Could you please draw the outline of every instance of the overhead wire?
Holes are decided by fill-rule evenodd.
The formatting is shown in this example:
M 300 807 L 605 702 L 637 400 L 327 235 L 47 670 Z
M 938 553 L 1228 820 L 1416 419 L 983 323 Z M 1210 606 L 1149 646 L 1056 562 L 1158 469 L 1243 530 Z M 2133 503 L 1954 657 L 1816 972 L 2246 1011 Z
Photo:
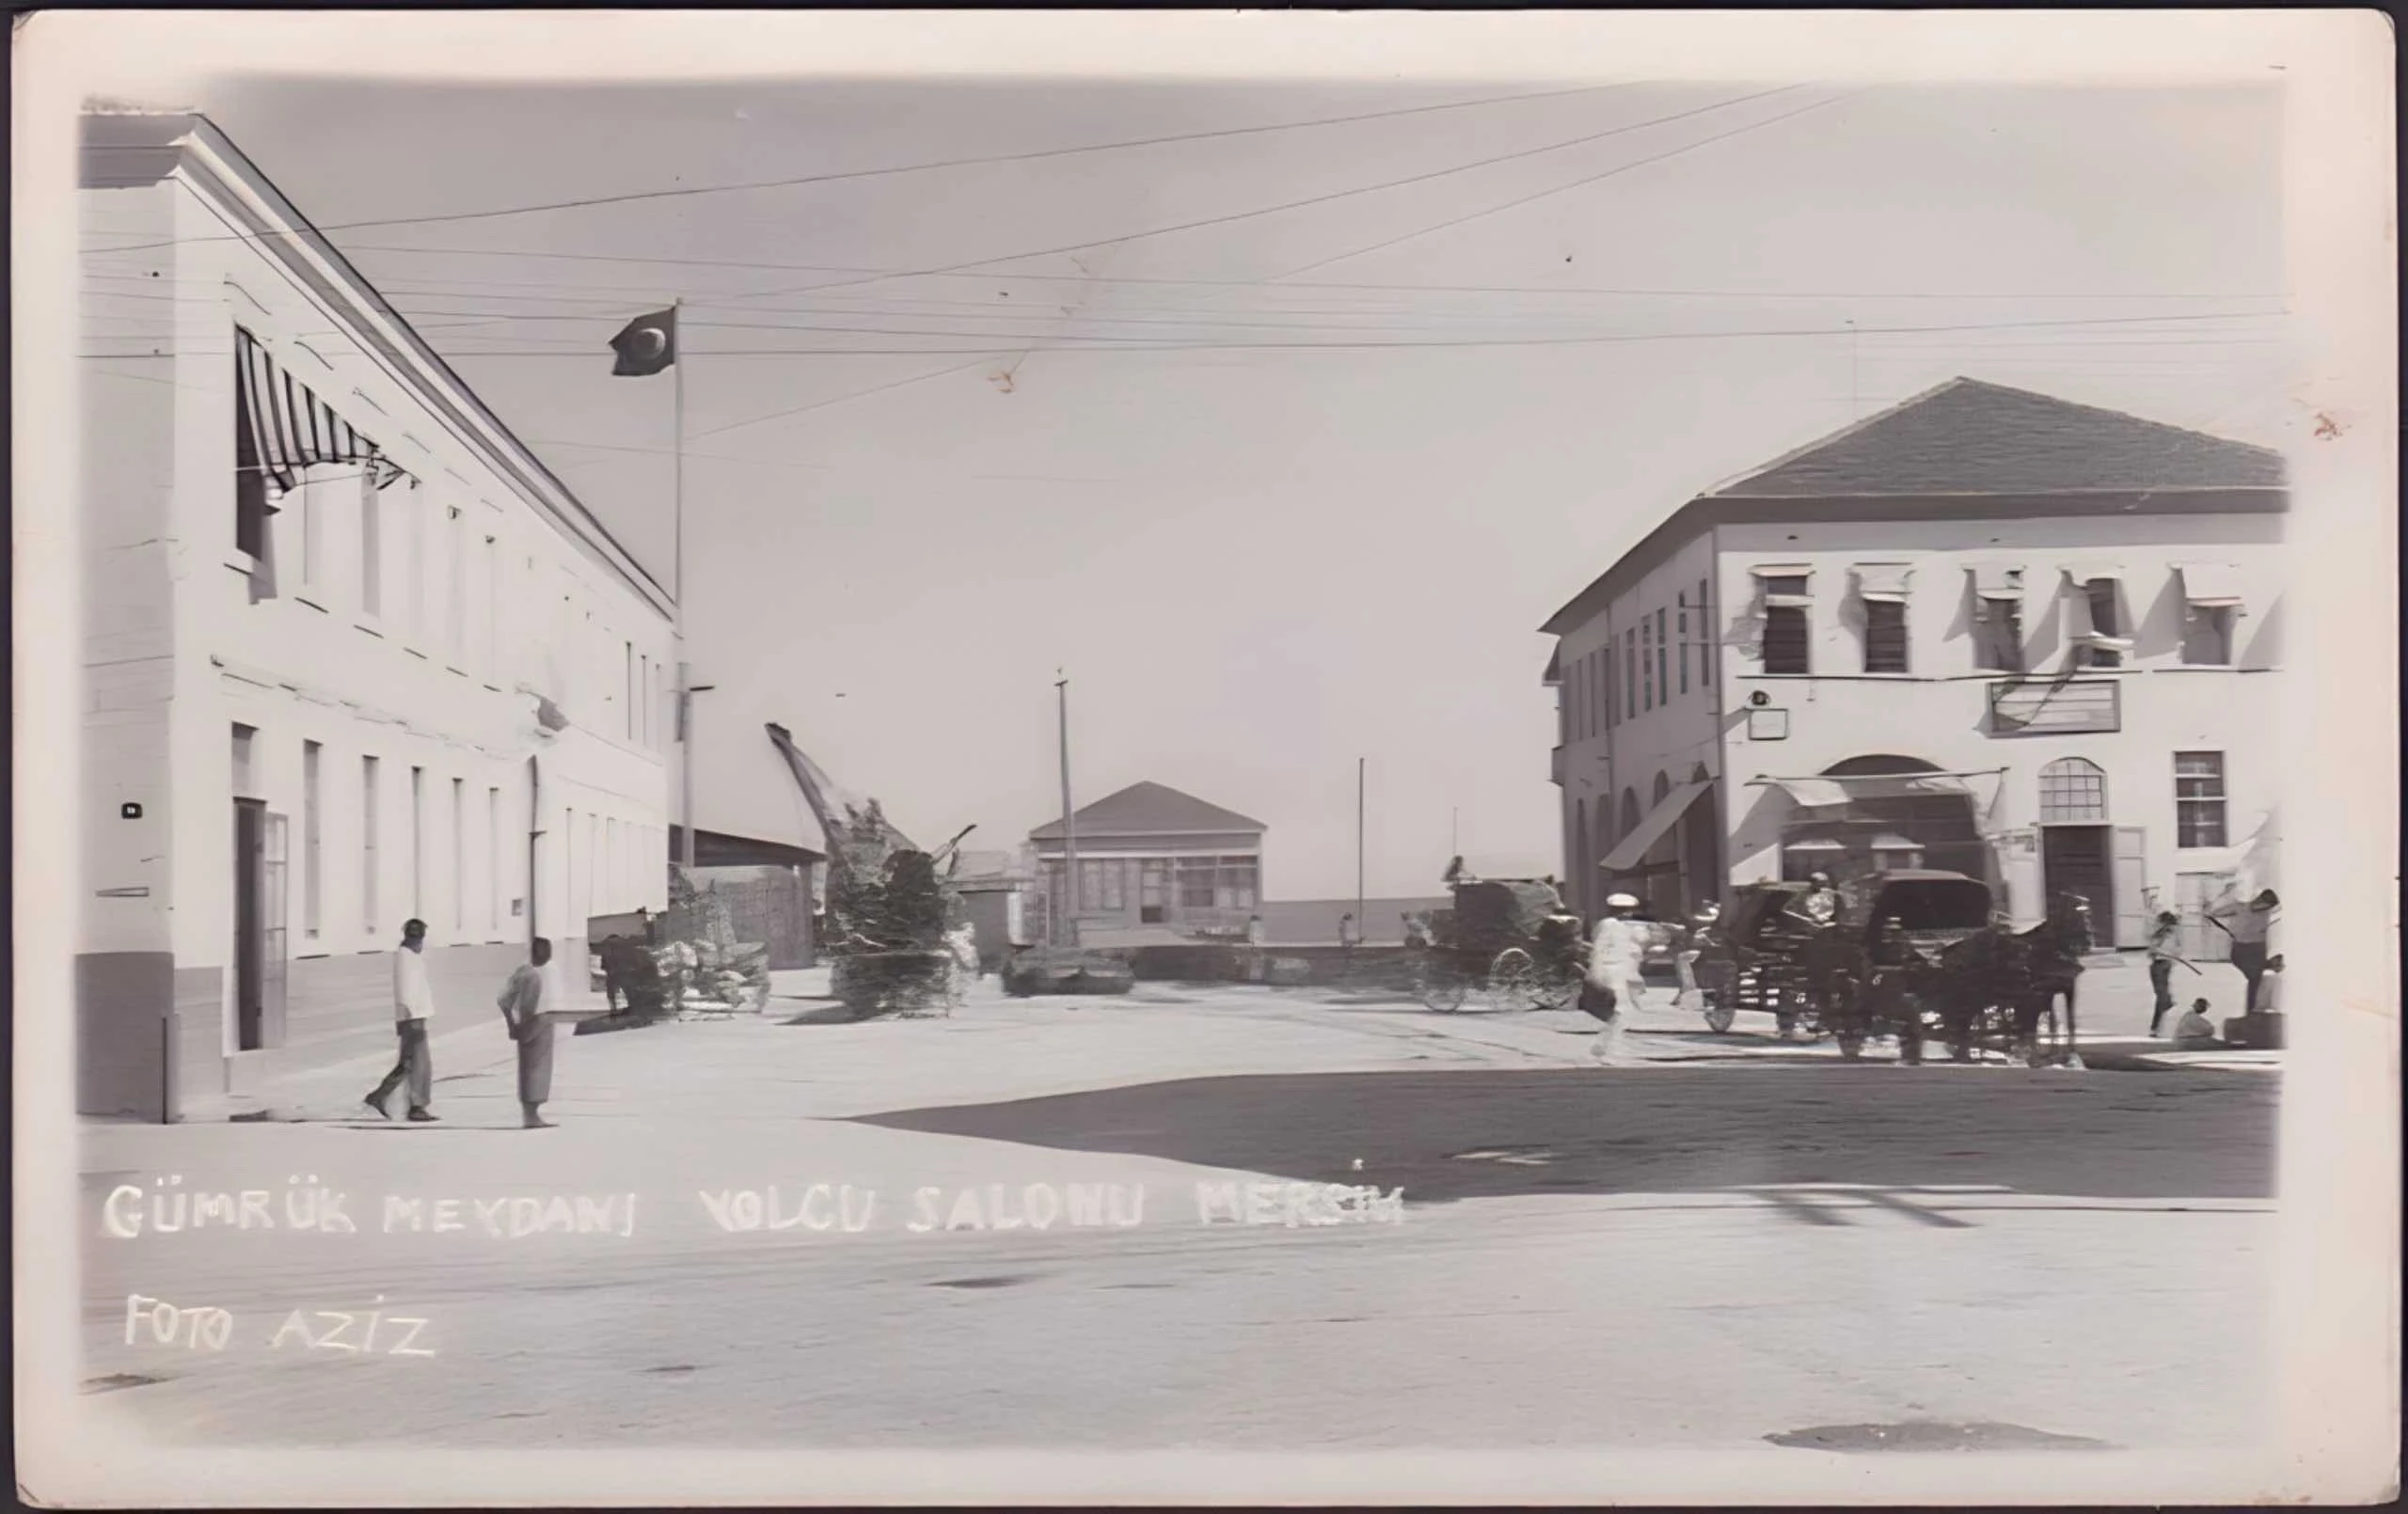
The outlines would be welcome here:
M 1315 129 L 1449 111 L 1598 93 L 1634 87 L 1634 81 L 1396 108 L 1344 117 L 1168 134 L 1162 136 L 815 174 L 774 180 L 629 192 L 465 212 L 438 213 L 325 224 L 314 228 L 318 232 L 455 223 L 663 199 L 766 191 L 975 166 L 985 166 L 1281 132 Z M 130 244 L 111 251 L 152 250 L 190 242 L 242 241 L 275 233 L 231 233 Z

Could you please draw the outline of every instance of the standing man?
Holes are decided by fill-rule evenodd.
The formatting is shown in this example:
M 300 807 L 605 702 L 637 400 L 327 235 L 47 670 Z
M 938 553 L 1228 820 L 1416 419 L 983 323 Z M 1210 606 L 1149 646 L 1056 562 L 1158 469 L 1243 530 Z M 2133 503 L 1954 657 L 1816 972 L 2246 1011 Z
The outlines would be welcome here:
M 436 1120 L 430 1111 L 432 1074 L 427 1024 L 434 1012 L 434 1001 L 422 950 L 427 927 L 421 920 L 413 919 L 404 923 L 401 949 L 395 954 L 392 994 L 400 1054 L 393 1067 L 364 1102 L 383 1118 L 392 1118 L 388 1104 L 394 1092 L 407 1081 L 408 1120 L 426 1124 Z
M 2245 986 L 2244 1011 L 2255 1003 L 2268 959 L 2268 944 L 2272 925 L 2279 913 L 2279 901 L 2273 890 L 2263 891 L 2244 907 L 2226 906 L 2207 917 L 2232 938 L 2230 956 L 2234 966 L 2243 974 Z
M 2154 997 L 2150 1034 L 2156 1036 L 2176 1002 L 2171 987 L 2171 972 L 2177 962 L 2191 966 L 2181 955 L 2178 943 L 2179 919 L 2174 911 L 2160 911 L 2155 918 L 2148 939 L 2149 972 Z
M 1360 931 L 1352 913 L 1342 915 L 1339 924 L 1339 943 L 1341 951 L 1341 974 L 1351 980 L 1357 947 L 1360 943 Z
M 539 1116 L 540 1106 L 549 1098 L 554 1044 L 554 1025 L 541 1013 L 545 987 L 545 969 L 552 957 L 549 940 L 538 937 L 531 943 L 530 962 L 515 969 L 498 1001 L 517 1050 L 517 1088 L 526 1129 L 554 1128 Z
M 1257 915 L 1250 917 L 1245 928 L 1245 975 L 1248 982 L 1262 982 L 1265 975 L 1264 951 L 1267 938 L 1260 917 Z

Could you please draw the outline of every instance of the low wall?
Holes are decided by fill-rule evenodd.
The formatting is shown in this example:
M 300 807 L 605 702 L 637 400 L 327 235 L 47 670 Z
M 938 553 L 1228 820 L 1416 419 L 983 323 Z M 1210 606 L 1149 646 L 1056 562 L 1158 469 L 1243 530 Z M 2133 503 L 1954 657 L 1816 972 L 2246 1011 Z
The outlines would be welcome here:
M 1335 945 L 1340 938 L 1340 923 L 1344 916 L 1355 913 L 1361 931 L 1359 941 L 1369 945 L 1402 945 L 1404 938 L 1404 914 L 1451 908 L 1451 899 L 1442 897 L 1366 899 L 1359 908 L 1354 900 L 1264 901 L 1259 911 L 1269 945 Z
M 1282 946 L 1275 942 L 1263 950 L 1265 957 L 1306 964 L 1310 986 L 1334 986 L 1345 983 L 1402 983 L 1409 980 L 1418 953 L 1401 946 L 1366 946 L 1349 952 L 1335 946 Z M 1139 982 L 1183 983 L 1228 983 L 1248 981 L 1245 948 L 1196 944 L 1126 948 L 1106 953 L 1128 962 Z

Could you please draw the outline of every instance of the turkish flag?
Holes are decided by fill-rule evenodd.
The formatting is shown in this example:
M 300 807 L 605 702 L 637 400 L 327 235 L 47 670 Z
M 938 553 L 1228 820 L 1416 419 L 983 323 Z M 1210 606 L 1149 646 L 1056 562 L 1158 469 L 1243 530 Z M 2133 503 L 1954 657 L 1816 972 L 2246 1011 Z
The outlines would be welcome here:
M 673 308 L 634 320 L 610 342 L 616 356 L 612 376 L 652 376 L 673 365 L 676 359 L 676 309 Z

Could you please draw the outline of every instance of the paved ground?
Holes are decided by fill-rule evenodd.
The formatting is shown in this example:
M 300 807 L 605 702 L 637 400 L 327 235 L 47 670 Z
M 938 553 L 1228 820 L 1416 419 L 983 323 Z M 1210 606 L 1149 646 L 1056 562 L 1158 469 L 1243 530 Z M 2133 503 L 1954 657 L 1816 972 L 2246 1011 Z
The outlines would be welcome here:
M 298 1123 L 87 1128 L 87 1405 L 165 1440 L 235 1444 L 896 1446 L 1732 1446 L 1814 1426 L 1930 1420 L 1999 1422 L 2127 1446 L 2214 1447 L 2243 1442 L 2261 1419 L 2273 1079 L 2260 1074 L 1845 1066 L 1824 1053 L 1732 1065 L 1589 1066 L 1576 1017 L 1435 1015 L 1335 997 L 1151 989 L 1117 1001 L 976 1001 L 955 1020 L 827 1026 L 800 1000 L 765 1017 L 562 1040 L 557 1131 L 517 1132 L 499 1031 L 438 1048 L 438 1127 L 354 1119 L 356 1075 L 335 1073 L 285 1100 Z M 359 1234 L 222 1229 L 105 1238 L 102 1204 L 121 1184 L 154 1192 L 264 1190 L 281 1226 L 288 1189 L 341 1191 Z M 1196 1185 L 1273 1178 L 1403 1187 L 1401 1220 L 1298 1228 L 1202 1222 Z M 129 1292 L 231 1314 L 224 1351 L 125 1342 Z M 1124 1224 L 1001 1228 L 1077 1185 L 1117 1186 Z M 509 1234 L 562 1195 L 616 1222 L 635 1194 L 629 1234 Z M 849 1184 L 860 1229 L 726 1231 L 712 1211 L 756 1193 L 770 1222 L 837 1220 Z M 1657 1058 L 1765 1044 L 1668 1025 L 1631 1039 Z M 313 1337 L 348 1313 L 355 1345 L 379 1314 L 372 1353 L 273 1340 L 297 1308 Z M 461 1229 L 385 1232 L 386 1194 L 448 1212 Z

